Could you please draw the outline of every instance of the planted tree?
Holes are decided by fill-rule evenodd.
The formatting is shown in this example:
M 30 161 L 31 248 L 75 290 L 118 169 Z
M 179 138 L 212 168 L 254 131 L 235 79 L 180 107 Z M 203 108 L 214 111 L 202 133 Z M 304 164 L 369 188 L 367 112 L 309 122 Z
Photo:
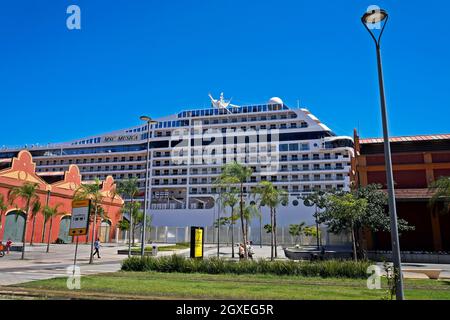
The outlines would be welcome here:
M 93 223 L 91 243 L 90 256 L 89 264 L 93 264 L 93 247 L 96 236 L 96 225 L 97 215 L 103 199 L 103 196 L 101 192 L 102 187 L 99 179 L 95 179 L 94 183 L 90 184 L 81 184 L 75 192 L 74 197 L 77 200 L 90 200 L 94 211 Z
M 239 200 L 239 211 L 241 223 L 242 232 L 243 240 L 244 244 L 246 244 L 248 240 L 245 225 L 245 214 L 244 185 L 252 175 L 252 169 L 245 166 L 236 162 L 235 162 L 224 165 L 222 168 L 222 171 L 220 175 L 217 180 L 217 184 L 227 187 L 232 188 L 230 187 L 238 188 Z M 244 245 L 244 255 L 245 259 L 248 259 L 247 247 L 248 246 Z
M 390 232 L 390 216 L 388 210 L 387 211 L 388 199 L 387 194 L 381 190 L 382 186 L 378 184 L 371 184 L 367 186 L 358 188 L 352 192 L 357 199 L 365 199 L 367 203 L 366 208 L 360 218 L 356 221 L 355 228 L 358 232 L 356 232 L 356 242 L 359 248 L 361 248 L 360 243 L 360 238 L 364 236 L 362 230 L 366 229 L 372 232 L 377 232 L 381 231 L 386 232 Z M 405 219 L 398 218 L 398 229 L 400 234 L 407 231 L 414 230 L 414 226 L 411 226 Z
M 245 223 L 246 233 L 248 236 L 249 230 L 249 225 L 251 225 L 251 221 L 255 218 L 260 218 L 261 216 L 260 210 L 258 208 L 256 204 L 246 204 L 244 208 L 244 215 Z
M 33 221 L 31 234 L 30 245 L 31 247 L 33 244 L 33 242 L 35 230 L 36 218 L 38 214 L 41 210 L 41 203 L 38 201 L 33 203 L 31 211 L 31 217 Z
M 289 227 L 289 234 L 296 240 L 294 241 L 296 245 L 299 245 L 301 235 L 304 233 L 305 225 L 307 224 L 304 222 L 302 222 L 298 224 L 290 224 Z
M 53 220 L 56 216 L 60 216 L 65 214 L 67 214 L 59 210 L 59 209 L 62 204 L 59 203 L 52 207 L 53 206 L 46 205 L 43 210 L 44 220 L 44 228 L 47 221 L 50 221 L 49 229 L 48 233 L 47 246 L 46 252 L 48 253 L 50 248 L 51 238 L 51 234 L 52 230 Z
M 286 205 L 288 202 L 288 195 L 286 191 L 275 188 L 271 182 L 267 181 L 263 181 L 259 183 L 254 192 L 259 195 L 260 202 L 261 206 L 265 206 L 269 207 L 270 211 L 270 215 L 271 221 L 270 225 L 271 231 L 271 261 L 277 256 L 277 243 L 276 226 L 277 228 L 276 219 L 276 211 L 279 205 Z
M 23 245 L 21 259 L 25 259 L 25 253 L 26 241 L 25 241 L 28 218 L 29 214 L 31 213 L 31 209 L 35 203 L 40 201 L 37 193 L 39 188 L 38 184 L 34 183 L 26 182 L 21 186 L 12 188 L 8 194 L 8 198 L 11 204 L 15 202 L 17 199 L 21 199 L 26 204 L 22 209 L 25 213 L 25 219 L 24 223 L 22 239 Z
M 430 201 L 430 205 L 436 208 L 438 203 L 442 203 L 442 208 L 441 212 L 446 213 L 450 212 L 450 177 L 440 177 L 439 179 L 433 182 L 430 186 L 430 190 L 434 193 Z
M 221 205 L 224 210 L 228 207 L 230 208 L 230 216 L 224 219 L 226 222 L 226 224 L 229 224 L 231 228 L 231 232 L 232 254 L 232 258 L 236 257 L 235 256 L 234 241 L 234 225 L 238 218 L 236 214 L 236 208 L 239 202 L 238 192 L 235 188 L 231 188 L 229 192 L 222 192 L 219 197 L 218 201 Z
M 350 232 L 351 236 L 354 260 L 357 261 L 357 256 L 355 232 L 356 225 L 363 215 L 367 207 L 367 200 L 356 198 L 354 194 L 350 193 L 346 193 L 341 195 L 332 194 L 327 197 L 327 202 L 326 209 L 321 213 L 322 217 L 326 222 L 330 231 L 334 233 Z
M 132 212 L 135 202 L 135 198 L 139 192 L 138 183 L 137 178 L 132 178 L 120 182 L 118 186 L 118 192 L 125 198 L 130 199 L 128 209 L 125 205 L 123 209 L 127 209 L 129 214 L 130 221 L 129 222 L 129 229 L 132 230 L 133 228 L 133 212 Z M 132 235 L 129 231 L 129 237 L 128 256 L 131 256 Z M 134 236 L 133 238 L 133 245 L 134 243 Z M 122 215 L 122 221 L 123 219 L 123 213 Z

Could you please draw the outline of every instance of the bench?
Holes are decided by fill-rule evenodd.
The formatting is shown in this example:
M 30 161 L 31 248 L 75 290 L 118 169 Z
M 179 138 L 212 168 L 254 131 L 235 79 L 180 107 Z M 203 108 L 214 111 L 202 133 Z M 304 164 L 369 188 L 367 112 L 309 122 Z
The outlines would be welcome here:
M 416 273 L 425 274 L 430 279 L 439 279 L 440 275 L 440 274 L 442 271 L 442 269 L 402 269 L 403 272 Z

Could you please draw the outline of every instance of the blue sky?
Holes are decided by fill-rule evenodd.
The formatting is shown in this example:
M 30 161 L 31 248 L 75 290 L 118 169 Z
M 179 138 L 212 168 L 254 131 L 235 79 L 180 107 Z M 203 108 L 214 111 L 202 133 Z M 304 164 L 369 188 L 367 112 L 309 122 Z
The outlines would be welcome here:
M 339 134 L 351 135 L 356 126 L 364 137 L 381 136 L 381 128 L 374 45 L 359 19 L 369 5 L 376 4 L 387 9 L 391 17 L 383 39 L 383 55 L 391 135 L 450 133 L 450 24 L 446 23 L 450 2 L 443 0 L 413 1 L 317 0 L 313 1 L 297 0 L 288 1 L 186 0 L 159 1 L 101 0 L 17 0 L 0 2 L 0 146 L 64 141 L 137 125 L 141 113 L 157 117 L 194 107 L 205 107 L 209 105 L 208 91 L 217 97 L 222 91 L 237 104 L 263 103 L 273 96 L 280 96 L 286 104 L 295 107 L 298 101 Z M 66 25 L 66 7 L 75 3 L 81 7 L 81 30 L 67 30 Z M 424 16 L 418 21 L 413 21 L 419 11 Z

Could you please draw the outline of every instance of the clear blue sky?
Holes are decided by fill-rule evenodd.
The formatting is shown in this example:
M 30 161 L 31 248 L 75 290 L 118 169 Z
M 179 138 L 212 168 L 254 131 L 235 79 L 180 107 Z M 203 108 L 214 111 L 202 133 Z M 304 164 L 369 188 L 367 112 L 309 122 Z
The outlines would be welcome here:
M 339 134 L 351 135 L 353 128 L 358 127 L 364 137 L 381 135 L 380 115 L 374 45 L 359 19 L 369 4 L 377 4 L 387 9 L 391 16 L 383 41 L 383 53 L 391 133 L 400 135 L 450 132 L 450 26 L 448 22 L 449 2 L 445 0 L 410 1 L 320 0 L 265 1 L 195 0 L 148 1 L 130 0 L 17 0 L 0 2 L 0 146 L 64 141 L 137 125 L 139 115 L 164 116 L 187 108 L 208 106 L 208 91 L 217 96 L 222 91 L 237 104 L 262 103 L 272 96 L 279 96 L 289 105 L 296 107 L 297 100 Z M 82 30 L 69 31 L 66 27 L 66 9 L 72 3 L 81 7 Z M 413 21 L 420 12 L 423 16 L 420 21 Z

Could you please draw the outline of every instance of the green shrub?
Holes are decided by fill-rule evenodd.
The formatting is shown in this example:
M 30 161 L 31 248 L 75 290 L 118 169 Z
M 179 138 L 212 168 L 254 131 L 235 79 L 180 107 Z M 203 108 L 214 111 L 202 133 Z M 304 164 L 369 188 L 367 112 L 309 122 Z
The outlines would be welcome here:
M 211 258 L 202 260 L 196 259 L 190 259 L 178 255 L 155 257 L 131 257 L 122 261 L 122 271 L 147 271 L 168 272 L 191 273 L 222 274 L 266 274 L 314 277 L 361 278 L 367 278 L 366 270 L 371 263 L 367 261 L 359 261 L 359 262 L 339 260 L 315 261 L 305 261 L 299 262 L 290 260 L 286 261 L 250 260 L 244 260 L 239 262 L 217 258 Z

